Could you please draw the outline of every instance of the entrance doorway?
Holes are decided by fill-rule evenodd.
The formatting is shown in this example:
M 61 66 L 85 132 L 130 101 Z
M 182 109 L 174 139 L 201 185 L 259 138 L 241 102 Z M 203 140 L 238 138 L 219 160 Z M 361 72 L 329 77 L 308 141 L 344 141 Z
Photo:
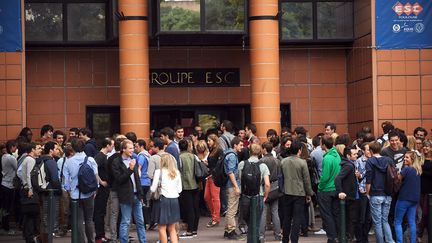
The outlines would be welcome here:
M 216 127 L 220 121 L 227 120 L 233 122 L 235 130 L 242 128 L 246 123 L 250 123 L 251 119 L 250 108 L 250 104 L 238 105 L 209 105 L 169 106 L 151 106 L 150 111 L 150 125 L 151 129 L 159 130 L 165 127 L 173 127 L 178 124 L 182 125 L 185 131 L 186 136 L 190 134 L 195 125 L 200 125 L 205 133 L 207 129 Z M 88 106 L 86 110 L 86 124 L 93 132 L 95 138 L 100 139 L 120 132 L 120 110 L 119 106 Z M 291 128 L 291 123 L 290 104 L 281 104 L 281 127 L 285 127 Z

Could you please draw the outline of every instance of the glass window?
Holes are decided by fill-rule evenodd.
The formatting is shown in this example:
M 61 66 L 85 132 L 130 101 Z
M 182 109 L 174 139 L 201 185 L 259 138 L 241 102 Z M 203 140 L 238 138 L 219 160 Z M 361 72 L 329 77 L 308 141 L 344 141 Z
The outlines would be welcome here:
M 282 39 L 313 39 L 313 11 L 312 2 L 282 2 L 282 17 L 281 21 L 282 33 Z
M 353 13 L 352 2 L 317 2 L 317 33 L 319 39 L 334 39 L 353 38 Z
M 106 31 L 105 24 L 106 18 L 105 3 L 80 3 L 78 4 L 67 4 L 67 12 L 68 40 L 73 41 L 102 41 L 106 39 Z
M 54 3 L 26 3 L 25 6 L 25 22 L 26 40 L 31 41 L 63 41 L 63 25 L 62 4 Z
M 235 1 L 231 0 L 205 0 L 205 29 L 209 31 L 244 31 L 244 17 L 245 13 L 244 0 L 239 0 Z
M 160 31 L 200 31 L 200 0 L 160 0 Z

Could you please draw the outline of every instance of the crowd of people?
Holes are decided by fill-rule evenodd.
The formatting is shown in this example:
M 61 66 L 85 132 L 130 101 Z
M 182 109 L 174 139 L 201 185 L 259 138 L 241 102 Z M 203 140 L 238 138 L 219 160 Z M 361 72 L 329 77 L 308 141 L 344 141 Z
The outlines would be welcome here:
M 310 232 L 326 234 L 328 242 L 337 242 L 344 237 L 353 242 L 367 243 L 370 231 L 374 231 L 376 242 L 403 242 L 403 231 L 409 231 L 409 243 L 421 242 L 427 225 L 428 194 L 432 192 L 432 147 L 426 128 L 418 127 L 409 135 L 389 122 L 382 123 L 383 135 L 375 138 L 369 127 L 363 127 L 352 142 L 348 134 L 337 135 L 335 123 L 326 123 L 322 132 L 310 138 L 306 128 L 296 127 L 293 131 L 283 127 L 280 135 L 273 129 L 268 130 L 264 141 L 256 136 L 257 129 L 253 123 L 235 131 L 232 121 L 224 120 L 216 127 L 205 130 L 197 124 L 186 137 L 183 126 L 167 127 L 157 131 L 152 130 L 150 141 L 138 139 L 135 133 L 118 134 L 96 141 L 88 128 L 71 128 L 67 134 L 48 125 L 41 127 L 39 139 L 34 139 L 31 128 L 23 128 L 17 138 L 1 145 L 0 234 L 16 235 L 10 223 L 13 218 L 17 229 L 21 229 L 26 242 L 47 242 L 50 234 L 56 237 L 64 235 L 71 229 L 71 203 L 78 203 L 78 242 L 129 242 L 132 219 L 135 224 L 139 243 L 146 243 L 146 230 L 158 229 L 160 243 L 176 243 L 179 239 L 197 237 L 200 218 L 204 215 L 211 217 L 206 227 L 211 228 L 221 224 L 221 216 L 225 219 L 223 237 L 230 240 L 265 241 L 266 231 L 271 227 L 275 241 L 298 242 L 300 237 L 307 237 Z M 347 232 L 342 237 L 340 229 L 340 200 L 346 203 Z M 322 227 L 315 222 L 317 209 L 322 220 Z M 48 217 L 53 213 L 54 222 L 50 226 Z M 50 193 L 54 195 L 54 200 L 50 202 Z M 49 203 L 54 203 L 50 213 Z

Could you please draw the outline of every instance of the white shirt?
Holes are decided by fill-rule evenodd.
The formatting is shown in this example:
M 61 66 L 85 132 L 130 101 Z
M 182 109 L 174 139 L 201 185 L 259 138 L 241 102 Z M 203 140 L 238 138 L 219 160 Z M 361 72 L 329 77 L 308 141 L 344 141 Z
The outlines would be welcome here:
M 161 184 L 161 193 L 164 197 L 169 198 L 178 198 L 179 194 L 182 190 L 182 186 L 180 173 L 177 169 L 176 172 L 176 177 L 173 179 L 170 178 L 168 174 L 168 170 L 166 169 L 162 169 L 162 175 L 160 177 L 161 169 L 156 169 L 158 170 L 155 170 L 154 178 L 150 189 L 152 191 L 150 192 L 155 192 L 158 186 L 159 180 L 162 177 Z
M 136 192 L 137 192 L 135 178 L 134 179 L 134 174 L 133 172 L 130 176 L 131 182 L 132 180 L 133 187 L 133 191 Z M 132 159 L 133 158 L 128 157 L 130 158 L 126 158 L 122 157 L 123 162 L 127 168 L 129 168 L 129 164 Z

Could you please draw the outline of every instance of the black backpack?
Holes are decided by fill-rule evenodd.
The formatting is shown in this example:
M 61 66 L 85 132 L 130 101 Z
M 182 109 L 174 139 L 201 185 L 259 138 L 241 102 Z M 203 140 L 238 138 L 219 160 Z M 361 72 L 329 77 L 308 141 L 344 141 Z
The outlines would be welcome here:
M 30 173 L 30 178 L 32 187 L 34 192 L 40 193 L 46 191 L 49 181 L 47 173 L 47 171 L 45 168 L 45 161 L 47 160 L 41 159 L 37 159 L 35 164 L 33 168 Z
M 261 174 L 259 166 L 260 166 L 260 162 L 252 163 L 245 159 L 244 164 L 244 165 L 241 176 L 241 188 L 242 194 L 249 196 L 253 196 L 258 195 L 260 191 L 261 181 Z
M 224 166 L 225 159 L 228 154 L 234 154 L 234 152 L 229 152 L 225 154 L 220 156 L 219 157 L 215 167 L 211 173 L 214 184 L 218 187 L 222 187 L 226 185 L 228 178 L 227 174 L 225 173 Z
M 77 188 L 78 188 L 80 193 L 88 193 L 96 191 L 98 187 L 98 184 L 96 176 L 93 169 L 92 168 L 87 162 L 88 160 L 88 156 L 86 156 L 83 163 L 80 166 L 78 172 L 78 184 Z

